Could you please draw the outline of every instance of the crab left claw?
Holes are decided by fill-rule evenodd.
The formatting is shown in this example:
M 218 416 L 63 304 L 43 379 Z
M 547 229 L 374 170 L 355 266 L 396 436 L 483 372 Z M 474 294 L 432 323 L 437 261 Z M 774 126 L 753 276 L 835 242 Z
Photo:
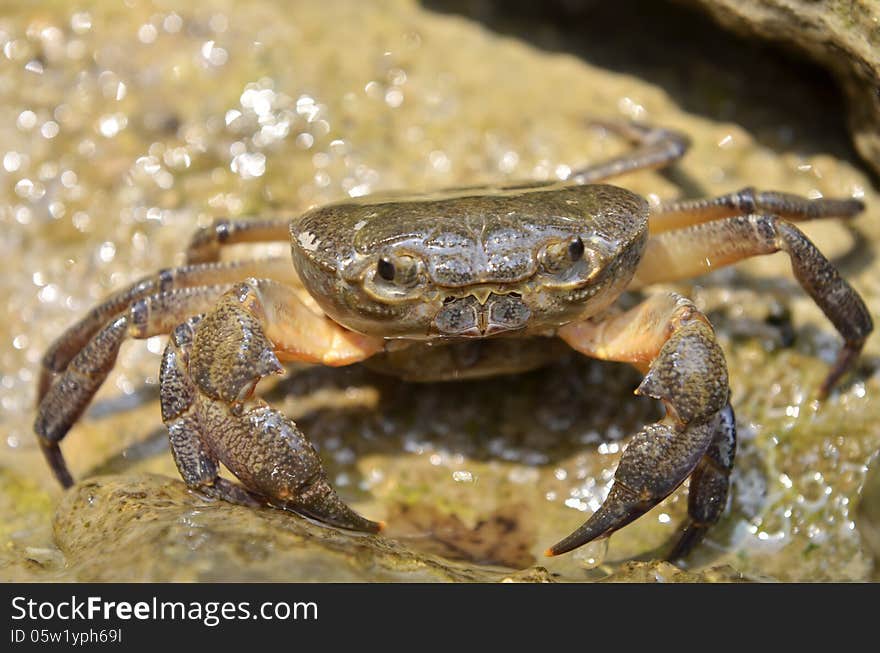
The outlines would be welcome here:
M 557 555 L 568 552 L 598 538 L 606 537 L 636 519 L 655 506 L 673 491 L 691 472 L 699 461 L 715 429 L 717 418 L 706 423 L 689 427 L 679 432 L 671 425 L 661 423 L 647 426 L 636 435 L 627 448 L 615 474 L 614 483 L 605 501 L 584 525 L 548 550 L 548 555 Z
M 640 366 L 650 361 L 648 372 L 636 393 L 663 400 L 667 413 L 660 422 L 644 427 L 627 446 L 615 473 L 613 485 L 605 501 L 583 526 L 547 550 L 549 557 L 565 553 L 599 538 L 607 537 L 651 509 L 671 493 L 701 465 L 718 465 L 710 459 L 726 446 L 712 444 L 720 438 L 730 440 L 732 415 L 728 402 L 729 389 L 725 360 L 707 320 L 690 301 L 673 294 L 654 296 L 634 309 L 599 323 L 585 322 L 564 326 L 559 335 L 578 350 L 600 358 L 628 361 Z M 690 512 L 692 521 L 704 523 L 706 513 L 716 520 L 723 510 L 727 491 L 726 475 L 723 484 L 723 500 L 718 501 L 718 484 L 713 482 L 709 492 L 695 493 L 700 499 Z M 695 545 L 705 529 L 690 527 L 691 535 L 686 548 Z M 720 505 L 720 510 L 704 510 L 707 504 Z

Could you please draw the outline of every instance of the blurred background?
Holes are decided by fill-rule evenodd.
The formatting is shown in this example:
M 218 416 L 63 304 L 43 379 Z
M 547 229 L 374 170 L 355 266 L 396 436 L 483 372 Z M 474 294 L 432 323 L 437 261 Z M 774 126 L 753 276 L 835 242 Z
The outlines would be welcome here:
M 7 580 L 827 580 L 870 580 L 880 537 L 880 482 L 873 462 L 880 444 L 880 344 L 872 338 L 856 371 L 821 405 L 813 394 L 840 346 L 835 331 L 792 278 L 784 255 L 771 256 L 675 286 L 711 316 L 728 359 L 740 440 L 729 510 L 682 570 L 660 561 L 686 513 L 686 488 L 601 545 L 549 560 L 540 552 L 582 523 L 601 503 L 628 435 L 660 412 L 654 402 L 631 395 L 640 378 L 628 368 L 569 357 L 550 367 L 512 379 L 417 386 L 352 369 L 292 368 L 289 379 L 260 387 L 311 436 L 343 498 L 368 517 L 388 521 L 387 538 L 366 538 L 322 528 L 289 514 L 211 502 L 187 493 L 175 470 L 159 415 L 157 378 L 162 339 L 127 344 L 95 403 L 61 446 L 81 484 L 63 494 L 48 472 L 31 432 L 36 371 L 46 345 L 104 295 L 147 273 L 182 261 L 182 249 L 194 229 L 219 216 L 290 215 L 345 196 L 522 179 L 566 179 L 572 169 L 627 149 L 615 135 L 587 126 L 591 118 L 640 120 L 685 131 L 694 141 L 688 157 L 671 171 L 634 173 L 617 181 L 653 201 L 721 194 L 749 185 L 807 195 L 859 197 L 866 213 L 849 223 L 811 223 L 805 229 L 865 298 L 874 317 L 880 314 L 878 89 L 880 10 L 873 2 L 703 0 L 619 2 L 283 1 L 4 1 L 0 16 L 0 305 L 6 310 L 0 324 L 0 578 Z

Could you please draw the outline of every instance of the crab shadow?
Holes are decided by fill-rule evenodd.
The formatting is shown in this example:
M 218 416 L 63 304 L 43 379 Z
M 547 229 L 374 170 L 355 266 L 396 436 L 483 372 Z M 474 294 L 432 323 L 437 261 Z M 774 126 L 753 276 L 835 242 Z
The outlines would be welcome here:
M 663 414 L 658 401 L 632 396 L 641 379 L 636 371 L 625 365 L 589 360 L 573 353 L 546 367 L 522 374 L 450 382 L 414 383 L 375 372 L 360 364 L 340 369 L 313 366 L 293 367 L 278 383 L 266 378 L 261 386 L 261 396 L 294 419 L 324 457 L 329 469 L 347 468 L 349 459 L 373 454 L 390 455 L 433 451 L 483 462 L 497 459 L 537 466 L 551 466 L 579 451 L 589 451 L 604 442 L 622 441 L 647 422 L 655 421 Z M 102 462 L 92 471 L 119 472 L 166 449 L 167 430 L 160 426 L 134 442 L 117 455 Z M 144 384 L 131 394 L 99 400 L 89 409 L 89 419 L 106 420 L 158 399 L 158 387 Z

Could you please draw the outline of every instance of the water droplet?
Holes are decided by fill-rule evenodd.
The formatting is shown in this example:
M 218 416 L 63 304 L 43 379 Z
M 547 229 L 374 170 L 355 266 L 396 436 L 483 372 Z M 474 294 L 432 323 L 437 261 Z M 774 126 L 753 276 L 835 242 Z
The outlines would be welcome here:
M 572 555 L 574 560 L 582 567 L 586 569 L 592 569 L 597 567 L 603 563 L 608 551 L 609 542 L 609 538 L 605 537 L 591 542 L 577 549 Z

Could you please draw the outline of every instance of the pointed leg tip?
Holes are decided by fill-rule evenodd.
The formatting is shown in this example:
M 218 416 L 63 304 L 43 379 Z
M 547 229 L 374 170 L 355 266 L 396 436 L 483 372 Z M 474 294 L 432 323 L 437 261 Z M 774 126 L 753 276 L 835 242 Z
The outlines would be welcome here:
M 672 550 L 664 557 L 665 561 L 671 564 L 678 566 L 679 562 L 683 561 L 686 555 L 681 552 L 677 550 L 677 546 Z
M 710 524 L 697 523 L 695 522 L 688 525 L 684 530 L 676 543 L 666 556 L 666 562 L 674 563 L 685 560 L 699 544 L 703 541 Z
M 865 338 L 857 341 L 846 342 L 838 355 L 837 359 L 827 374 L 817 392 L 817 397 L 820 401 L 824 401 L 828 398 L 840 379 L 854 367 L 864 346 Z
M 63 489 L 68 489 L 74 485 L 74 480 L 68 468 L 65 460 L 57 443 L 47 443 L 41 437 L 39 440 L 40 447 L 55 477 Z
M 838 382 L 843 375 L 845 371 L 831 370 L 816 391 L 816 397 L 819 401 L 824 403 L 831 395 L 837 385 Z

